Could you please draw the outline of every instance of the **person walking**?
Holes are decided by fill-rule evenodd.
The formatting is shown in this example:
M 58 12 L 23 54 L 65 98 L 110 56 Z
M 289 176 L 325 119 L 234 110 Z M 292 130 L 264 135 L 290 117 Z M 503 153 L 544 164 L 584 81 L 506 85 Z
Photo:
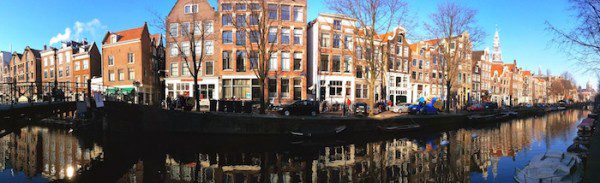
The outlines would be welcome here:
M 346 98 L 345 105 L 346 103 L 347 109 L 346 107 L 347 113 L 348 115 L 350 111 L 351 102 L 349 98 Z

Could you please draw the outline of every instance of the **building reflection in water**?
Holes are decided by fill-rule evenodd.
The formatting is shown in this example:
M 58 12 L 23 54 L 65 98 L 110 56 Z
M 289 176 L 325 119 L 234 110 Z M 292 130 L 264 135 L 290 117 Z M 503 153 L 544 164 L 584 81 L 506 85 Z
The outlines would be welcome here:
M 88 163 L 93 159 L 102 155 L 102 148 L 95 145 L 89 148 L 82 148 L 77 138 L 69 133 L 65 130 L 49 130 L 48 128 L 34 127 L 27 127 L 0 138 L 0 171 L 4 171 L 12 169 L 11 172 L 23 172 L 29 178 L 41 175 L 41 176 L 50 180 L 57 180 L 61 179 L 66 180 L 73 178 L 76 174 L 79 168 Z
M 579 119 L 588 114 L 581 111 L 566 111 L 541 117 L 517 120 L 480 129 L 461 129 L 443 133 L 433 138 L 401 139 L 395 139 L 373 143 L 326 147 L 319 150 L 317 156 L 302 157 L 292 156 L 289 152 L 279 153 L 230 154 L 228 153 L 198 154 L 195 161 L 184 160 L 168 155 L 165 160 L 166 168 L 166 181 L 171 182 L 265 182 L 264 178 L 269 182 L 460 182 L 470 182 L 472 173 L 477 173 L 485 180 L 498 175 L 500 158 L 508 158 L 514 161 L 519 152 L 526 150 L 539 145 L 549 147 L 555 138 L 569 141 L 576 132 L 576 126 Z M 445 146 L 439 145 L 442 140 L 446 140 L 450 143 Z M 542 142 L 546 144 L 533 144 Z
M 435 134 L 431 134 L 427 137 L 401 138 L 369 143 L 307 148 L 303 151 L 257 152 L 248 153 L 232 152 L 176 152 L 165 153 L 150 161 L 142 154 L 130 167 L 117 182 L 143 182 L 149 170 L 156 171 L 165 182 L 470 182 L 473 175 L 481 176 L 484 180 L 506 175 L 498 175 L 501 158 L 516 160 L 519 152 L 540 146 L 548 148 L 557 140 L 569 142 L 576 132 L 577 121 L 588 113 L 573 110 L 555 113 L 541 117 L 518 120 L 475 129 L 461 129 Z M 83 148 L 80 140 L 64 130 L 50 130 L 46 128 L 28 127 L 0 139 L 0 169 L 5 170 L 12 169 L 16 172 L 23 172 L 27 177 L 42 176 L 50 180 L 69 179 L 78 175 L 78 169 L 86 169 L 92 160 L 103 159 L 103 148 L 97 145 Z M 442 140 L 447 140 L 449 145 L 439 145 Z

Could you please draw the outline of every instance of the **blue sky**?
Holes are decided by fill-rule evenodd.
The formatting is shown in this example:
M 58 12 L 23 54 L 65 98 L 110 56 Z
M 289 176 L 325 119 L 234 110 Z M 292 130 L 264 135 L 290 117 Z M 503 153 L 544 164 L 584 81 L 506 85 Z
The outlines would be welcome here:
M 0 0 L 0 50 L 10 50 L 10 44 L 14 50 L 21 52 L 26 45 L 40 49 L 53 38 L 65 38 L 78 39 L 85 38 L 89 40 L 99 42 L 107 30 L 120 30 L 140 26 L 146 21 L 150 23 L 156 20 L 153 11 L 166 16 L 176 0 L 75 0 L 41 1 Z M 573 18 L 568 10 L 568 0 L 533 1 L 511 0 L 460 0 L 459 2 L 478 11 L 478 23 L 487 33 L 486 39 L 478 48 L 491 47 L 496 24 L 500 30 L 501 45 L 505 62 L 512 62 L 515 58 L 521 67 L 537 72 L 539 67 L 544 71 L 549 68 L 554 75 L 570 70 L 575 76 L 579 84 L 583 85 L 590 79 L 596 82 L 593 74 L 580 72 L 577 66 L 564 55 L 562 51 L 554 47 L 551 41 L 552 35 L 546 30 L 545 21 L 549 21 L 559 27 L 568 27 Z M 422 29 L 422 24 L 428 20 L 430 14 L 436 9 L 436 4 L 442 0 L 423 1 L 419 0 L 407 0 L 410 12 L 415 15 L 415 21 L 418 25 L 413 31 L 418 35 L 425 35 Z M 331 12 L 324 4 L 323 0 L 308 0 L 308 19 L 312 20 L 321 12 Z M 159 33 L 157 29 L 151 27 L 151 33 Z M 208 0 L 214 5 L 217 0 Z

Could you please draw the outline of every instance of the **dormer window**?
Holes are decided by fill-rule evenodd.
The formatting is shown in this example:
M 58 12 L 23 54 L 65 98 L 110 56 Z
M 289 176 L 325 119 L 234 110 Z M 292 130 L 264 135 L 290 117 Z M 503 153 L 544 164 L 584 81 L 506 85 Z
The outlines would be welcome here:
M 403 35 L 401 34 L 399 34 L 398 37 L 398 43 L 402 43 L 403 39 Z
M 117 35 L 112 35 L 111 38 L 111 43 L 116 43 L 117 41 Z
M 185 6 L 184 9 L 184 13 L 187 14 L 198 13 L 198 5 L 196 4 L 189 4 Z

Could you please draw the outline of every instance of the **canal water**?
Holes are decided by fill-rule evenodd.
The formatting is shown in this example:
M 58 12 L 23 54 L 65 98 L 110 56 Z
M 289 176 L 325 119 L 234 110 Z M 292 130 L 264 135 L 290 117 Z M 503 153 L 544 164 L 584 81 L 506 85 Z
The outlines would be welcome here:
M 258 137 L 222 137 L 186 135 L 174 137 L 168 134 L 144 135 L 123 133 L 117 134 L 95 134 L 90 132 L 32 126 L 24 127 L 0 138 L 0 182 L 45 182 L 57 180 L 63 181 L 100 182 L 351 182 L 513 182 L 513 176 L 516 168 L 523 168 L 533 156 L 550 151 L 565 151 L 576 135 L 576 125 L 590 112 L 579 110 L 569 110 L 549 114 L 544 116 L 483 125 L 473 128 L 461 128 L 408 135 L 400 134 L 375 140 L 356 141 L 348 142 L 343 139 L 317 140 L 277 139 Z

